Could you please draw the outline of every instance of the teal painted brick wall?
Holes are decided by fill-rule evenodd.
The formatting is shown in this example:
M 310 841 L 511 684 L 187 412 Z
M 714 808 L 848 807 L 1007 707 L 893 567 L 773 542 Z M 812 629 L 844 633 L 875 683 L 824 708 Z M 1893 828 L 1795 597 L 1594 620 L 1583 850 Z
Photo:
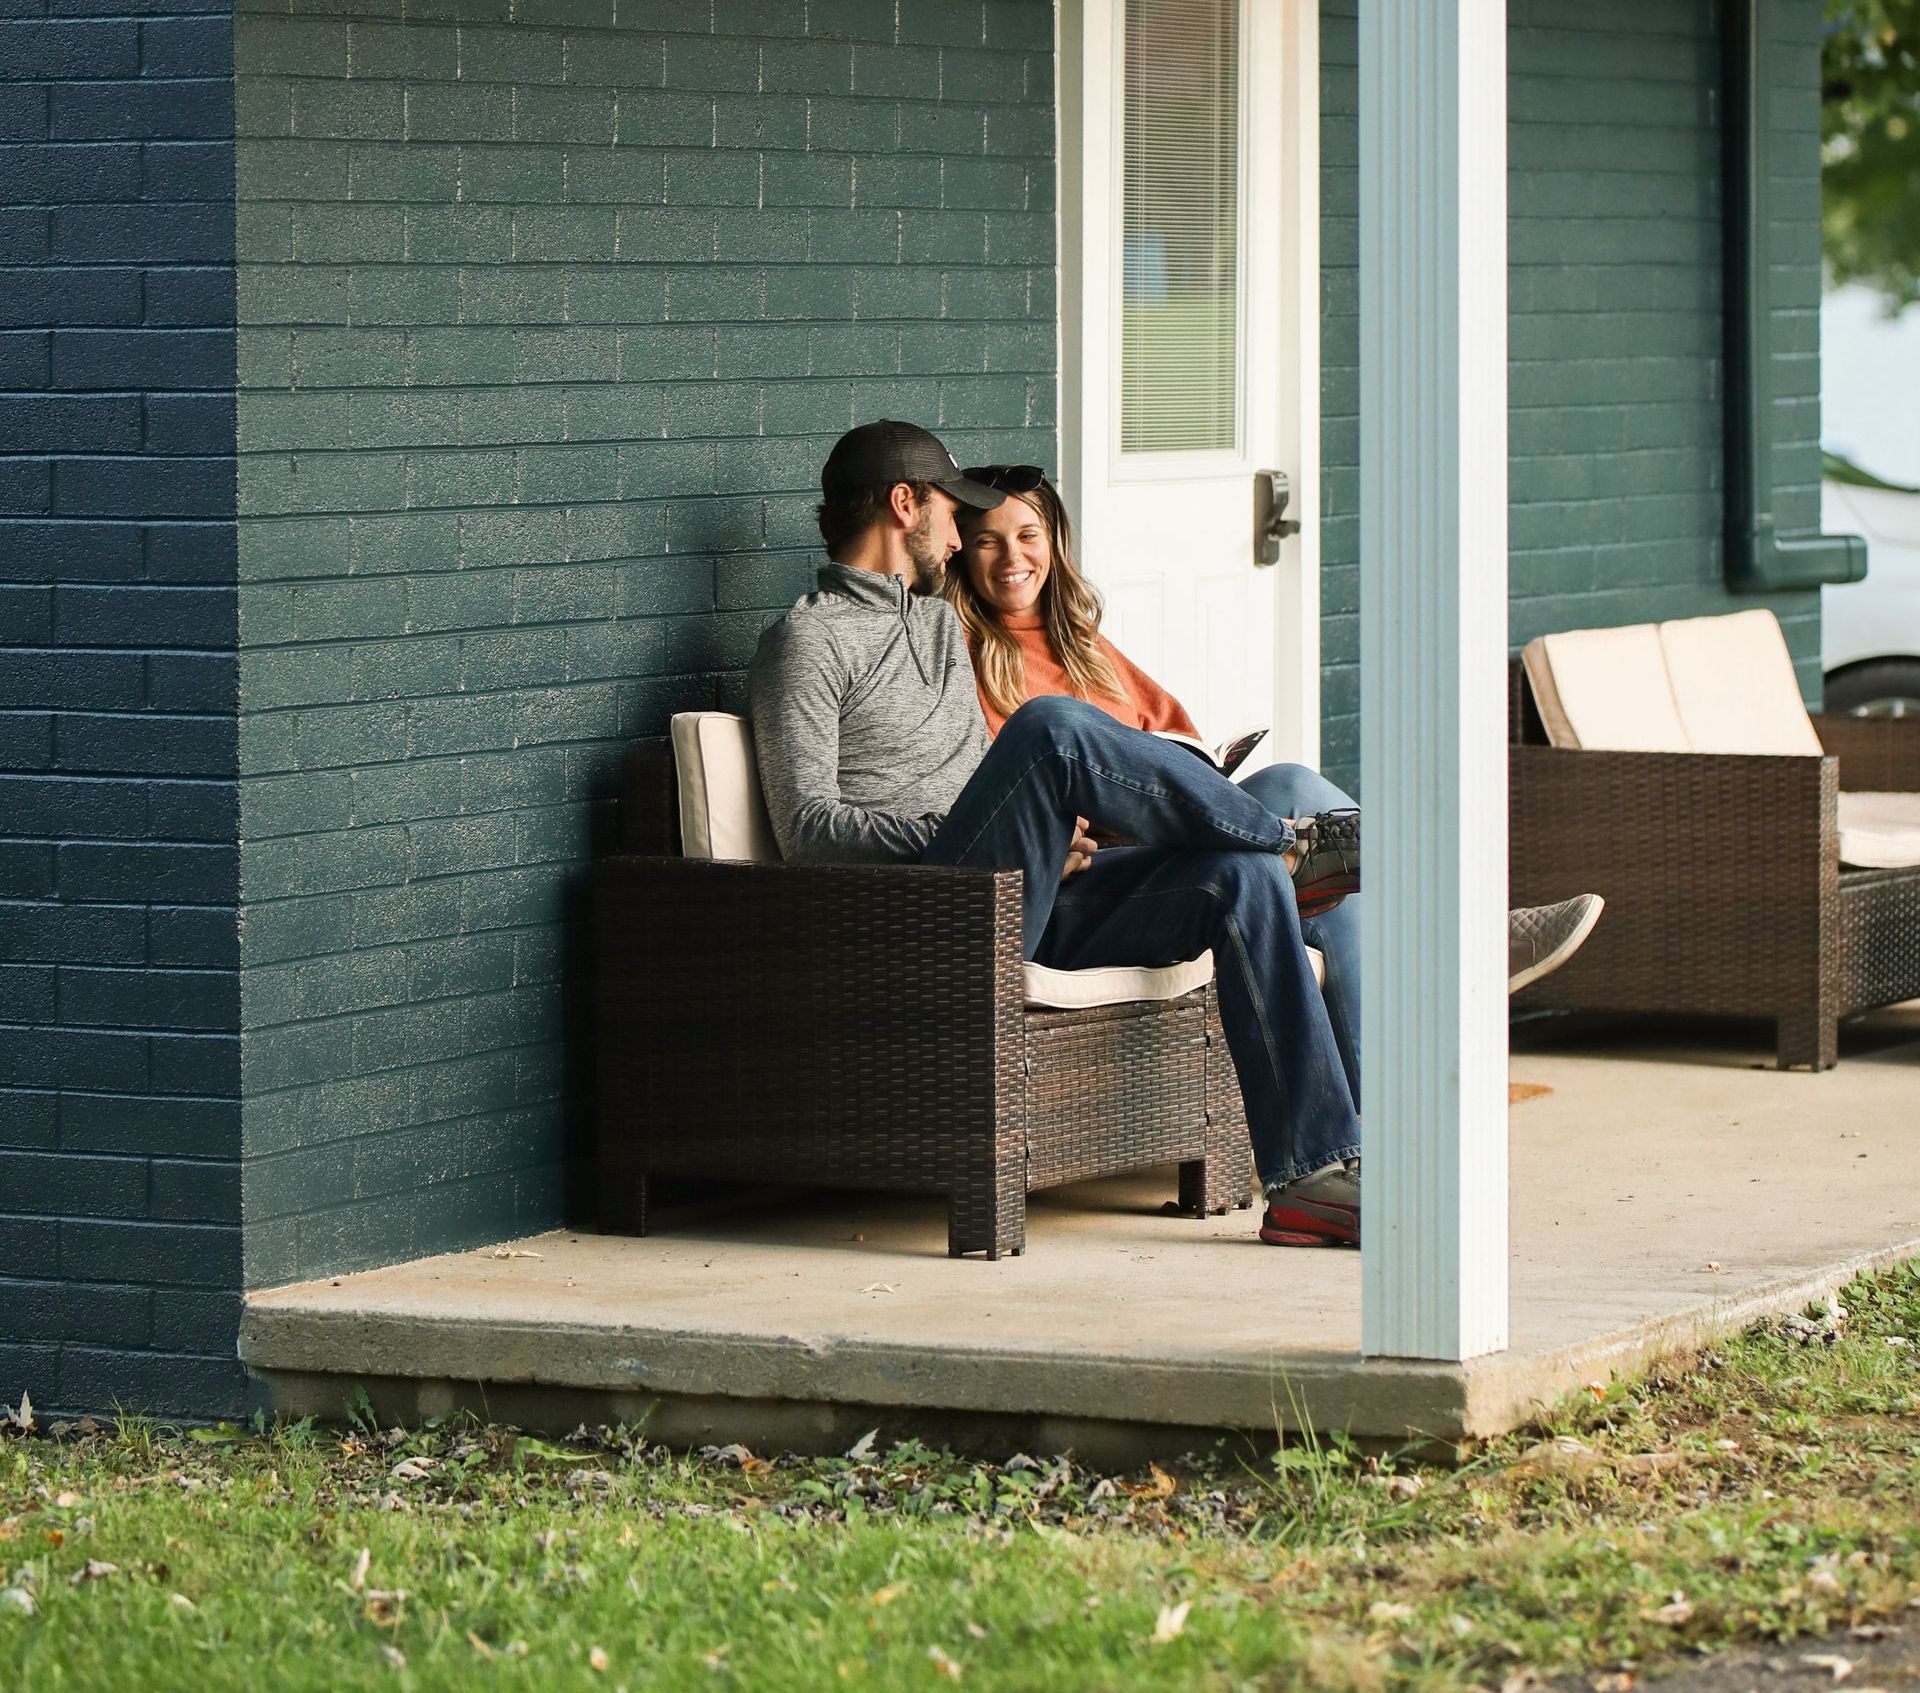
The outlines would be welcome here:
M 957 451 L 1054 457 L 1053 18 L 1044 0 L 704 0 L 614 24 L 613 0 L 444 1 L 401 22 L 398 0 L 301 0 L 238 17 L 243 985 L 247 1279 L 256 1285 L 482 1241 L 562 1220 L 587 1085 L 580 1019 L 579 891 L 621 744 L 681 708 L 734 702 L 759 629 L 812 581 L 817 466 L 834 437 L 857 418 L 887 412 L 938 425 Z
M 1715 5 L 1706 0 L 1512 0 L 1509 9 L 1510 526 L 1513 646 L 1555 629 L 1636 622 L 1768 605 L 1779 614 L 1809 698 L 1818 697 L 1818 593 L 1734 597 L 1724 585 L 1724 546 L 1720 67 Z M 1324 754 L 1335 779 L 1357 780 L 1357 39 L 1350 0 L 1327 0 L 1322 10 Z M 1765 0 L 1775 40 L 1782 219 L 1774 226 L 1776 371 L 1785 395 L 1776 407 L 1775 500 L 1783 529 L 1818 527 L 1818 8 Z

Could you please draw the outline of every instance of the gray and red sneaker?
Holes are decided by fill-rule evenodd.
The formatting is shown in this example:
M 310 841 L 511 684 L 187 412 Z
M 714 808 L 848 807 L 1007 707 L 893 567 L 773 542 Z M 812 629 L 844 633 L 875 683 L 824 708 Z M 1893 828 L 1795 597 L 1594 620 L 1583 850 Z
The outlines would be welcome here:
M 1309 918 L 1331 908 L 1360 888 L 1360 811 L 1356 808 L 1344 808 L 1294 820 L 1294 827 L 1298 856 L 1292 874 L 1300 916 Z
M 1259 1232 L 1260 1239 L 1268 1244 L 1310 1247 L 1360 1245 L 1360 1159 L 1356 1157 L 1334 1163 L 1271 1192 Z

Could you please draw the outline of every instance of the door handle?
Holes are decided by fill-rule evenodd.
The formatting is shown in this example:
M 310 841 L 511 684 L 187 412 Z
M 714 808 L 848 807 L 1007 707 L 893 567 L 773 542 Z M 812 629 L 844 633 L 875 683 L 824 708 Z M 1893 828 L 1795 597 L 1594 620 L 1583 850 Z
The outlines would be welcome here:
M 1284 515 L 1291 496 L 1289 478 L 1283 470 L 1258 471 L 1254 477 L 1254 558 L 1256 566 L 1267 567 L 1278 563 L 1282 539 L 1300 532 L 1301 523 Z

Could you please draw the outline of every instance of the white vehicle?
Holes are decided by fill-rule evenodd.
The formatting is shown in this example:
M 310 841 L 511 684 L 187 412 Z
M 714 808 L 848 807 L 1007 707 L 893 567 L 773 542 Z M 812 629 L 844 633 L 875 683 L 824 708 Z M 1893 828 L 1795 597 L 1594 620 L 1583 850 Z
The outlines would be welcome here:
M 1822 531 L 1861 535 L 1868 543 L 1868 575 L 1860 583 L 1825 587 L 1822 592 L 1822 650 L 1826 710 L 1861 715 L 1920 715 L 1920 489 L 1842 481 L 1831 475 L 1823 484 Z
M 1822 435 L 1829 449 L 1822 505 L 1823 532 L 1862 535 L 1868 544 L 1868 572 L 1863 582 L 1822 589 L 1823 660 L 1826 710 L 1861 715 L 1920 715 L 1920 307 L 1890 319 L 1873 293 L 1852 286 L 1829 295 L 1822 307 Z

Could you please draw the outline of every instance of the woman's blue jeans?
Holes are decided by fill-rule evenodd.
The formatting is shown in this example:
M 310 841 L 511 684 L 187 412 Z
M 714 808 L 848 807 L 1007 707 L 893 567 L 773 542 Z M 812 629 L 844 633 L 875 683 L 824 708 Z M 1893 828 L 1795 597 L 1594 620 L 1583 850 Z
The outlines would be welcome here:
M 1359 1152 L 1359 1123 L 1347 1045 L 1315 980 L 1283 851 L 1293 842 L 1280 799 L 1295 792 L 1279 779 L 1236 786 L 1184 747 L 1130 728 L 1082 701 L 1049 695 L 1029 702 L 1010 717 L 922 856 L 927 863 L 1023 871 L 1025 957 L 1056 968 L 1172 964 L 1212 949 L 1223 1026 L 1245 1100 L 1256 1166 L 1266 1190 Z M 1061 881 L 1076 815 L 1089 818 L 1096 834 L 1123 836 L 1139 845 L 1102 848 L 1085 871 Z

